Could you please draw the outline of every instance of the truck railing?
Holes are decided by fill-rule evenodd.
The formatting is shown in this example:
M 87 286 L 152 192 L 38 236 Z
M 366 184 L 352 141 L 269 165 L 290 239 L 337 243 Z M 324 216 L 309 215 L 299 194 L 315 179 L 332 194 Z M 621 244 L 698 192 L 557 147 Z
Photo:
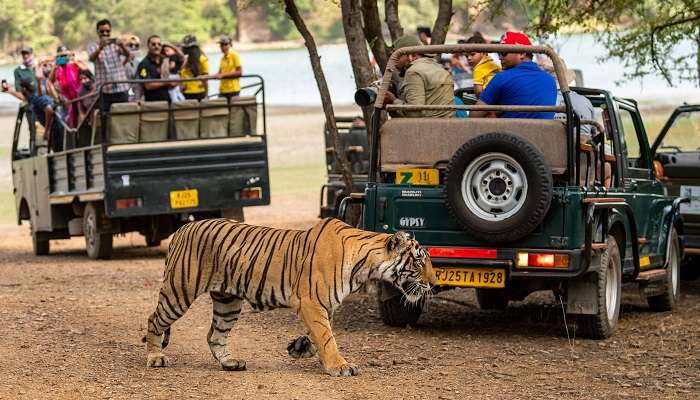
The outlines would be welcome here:
M 57 118 L 64 129 L 64 150 L 69 146 L 71 139 L 77 146 L 78 136 L 81 131 L 91 130 L 95 111 L 100 109 L 103 98 L 103 93 L 105 86 L 113 84 L 127 84 L 132 85 L 150 83 L 170 83 L 175 82 L 180 83 L 184 82 L 208 80 L 221 80 L 218 78 L 208 77 L 206 78 L 168 79 L 148 79 L 128 80 L 108 81 L 99 85 L 95 92 L 66 102 L 61 106 L 66 109 L 70 105 L 88 99 L 94 99 L 88 108 L 83 119 L 74 127 L 69 126 L 63 118 Z M 226 108 L 230 109 L 241 106 L 231 102 L 226 106 L 218 105 L 204 106 L 200 105 L 189 107 L 179 107 L 175 109 L 170 102 L 167 109 L 125 111 L 100 113 L 100 142 L 108 145 L 107 128 L 107 121 L 111 115 L 120 115 L 158 113 L 166 112 L 170 115 L 174 111 L 194 111 L 211 108 Z M 255 74 L 241 75 L 240 79 L 255 79 L 255 82 L 241 86 L 241 92 L 248 91 L 250 95 L 256 97 L 261 96 L 260 101 L 256 101 L 256 106 L 262 106 L 262 132 L 261 136 L 266 137 L 267 128 L 266 123 L 265 85 L 262 76 Z M 95 138 L 91 137 L 89 145 L 94 145 Z M 219 94 L 212 94 L 207 97 L 211 98 Z M 178 139 L 168 138 L 168 141 L 174 141 Z

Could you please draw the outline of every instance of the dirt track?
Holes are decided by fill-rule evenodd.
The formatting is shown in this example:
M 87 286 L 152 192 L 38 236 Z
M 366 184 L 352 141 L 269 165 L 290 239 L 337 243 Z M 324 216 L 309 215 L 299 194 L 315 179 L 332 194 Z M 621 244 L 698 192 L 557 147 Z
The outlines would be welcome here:
M 141 341 L 147 317 L 154 307 L 166 248 L 144 248 L 141 236 L 129 235 L 117 240 L 114 260 L 97 262 L 85 259 L 81 238 L 52 243 L 52 257 L 33 257 L 26 227 L 0 226 L 0 373 L 0 398 L 241 398 L 455 398 L 547 398 L 646 399 L 700 398 L 700 282 L 685 283 L 678 312 L 659 314 L 650 313 L 633 290 L 627 290 L 619 332 L 608 341 L 568 340 L 562 327 L 561 310 L 549 295 L 540 294 L 510 306 L 506 312 L 483 312 L 476 309 L 472 291 L 446 292 L 432 299 L 416 330 L 383 327 L 371 296 L 364 294 L 349 297 L 335 320 L 335 332 L 344 357 L 362 366 L 362 375 L 351 378 L 331 378 L 323 374 L 316 359 L 292 360 L 286 354 L 287 341 L 304 332 L 301 324 L 289 309 L 254 314 L 247 308 L 232 333 L 237 355 L 248 361 L 247 372 L 222 372 L 211 356 L 206 341 L 211 315 L 210 299 L 202 297 L 173 328 L 173 339 L 166 352 L 174 365 L 165 369 L 145 369 L 145 351 Z M 302 228 L 315 222 L 311 217 L 276 220 L 274 209 L 283 210 L 292 203 L 312 200 L 303 198 L 281 200 L 270 210 L 260 209 L 248 215 L 255 222 Z

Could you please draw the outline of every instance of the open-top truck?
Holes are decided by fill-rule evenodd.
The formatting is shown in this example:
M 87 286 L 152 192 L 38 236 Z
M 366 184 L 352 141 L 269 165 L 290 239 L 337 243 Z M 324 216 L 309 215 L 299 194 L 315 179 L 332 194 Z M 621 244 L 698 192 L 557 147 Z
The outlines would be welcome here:
M 612 336 L 618 324 L 622 283 L 636 282 L 652 310 L 670 311 L 679 297 L 679 261 L 682 256 L 683 223 L 678 209 L 683 199 L 667 195 L 652 166 L 653 157 L 635 101 L 618 98 L 603 90 L 569 88 L 560 58 L 549 47 L 477 44 L 410 47 L 395 51 L 389 61 L 376 98 L 370 128 L 371 142 L 368 183 L 364 193 L 352 193 L 340 206 L 341 215 L 349 203 L 362 203 L 364 229 L 386 233 L 409 229 L 429 252 L 437 275 L 437 291 L 460 287 L 475 287 L 478 303 L 483 309 L 502 309 L 512 300 L 521 300 L 534 291 L 552 289 L 579 333 L 595 339 Z M 384 98 L 399 57 L 410 53 L 431 54 L 476 52 L 540 53 L 551 58 L 565 105 L 559 106 L 448 105 L 444 106 L 384 105 Z M 558 112 L 562 119 L 452 118 L 384 118 L 384 114 L 401 109 L 405 111 L 437 110 Z M 385 323 L 398 326 L 417 323 L 424 304 L 407 305 L 396 290 L 382 285 L 378 292 L 380 313 Z M 588 98 L 596 109 L 597 120 L 582 120 L 572 111 L 571 89 Z M 596 135 L 582 134 L 581 126 L 592 126 Z
M 109 258 L 112 253 L 112 239 L 114 234 L 136 231 L 144 235 L 147 246 L 156 246 L 187 221 L 221 216 L 243 220 L 243 207 L 269 204 L 270 197 L 263 79 L 258 75 L 243 76 L 242 95 L 229 102 L 224 98 L 212 98 L 201 101 L 189 100 L 172 103 L 161 101 L 113 104 L 108 113 L 99 113 L 103 85 L 98 88 L 97 97 L 84 120 L 74 130 L 65 125 L 63 152 L 48 152 L 37 138 L 35 120 L 28 106 L 21 106 L 17 116 L 12 149 L 12 171 L 18 223 L 29 220 L 34 253 L 38 255 L 48 254 L 50 240 L 84 236 L 88 256 L 92 258 Z M 140 85 L 150 80 L 127 82 Z M 257 123 L 260 110 L 262 126 Z

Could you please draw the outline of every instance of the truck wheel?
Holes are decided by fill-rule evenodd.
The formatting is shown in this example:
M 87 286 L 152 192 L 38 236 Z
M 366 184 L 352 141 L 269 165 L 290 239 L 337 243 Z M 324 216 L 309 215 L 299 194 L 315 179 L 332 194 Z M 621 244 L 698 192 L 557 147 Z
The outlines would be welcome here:
M 669 258 L 669 264 L 666 269 L 666 276 L 664 285 L 663 294 L 648 297 L 647 301 L 651 310 L 660 312 L 669 311 L 673 309 L 679 298 L 680 294 L 680 266 L 679 253 L 680 255 L 678 236 L 674 227 L 671 234 L 671 242 Z
M 455 152 L 449 163 L 446 176 L 447 206 L 453 216 L 471 236 L 481 241 L 499 243 L 517 240 L 532 232 L 543 221 L 551 203 L 552 193 L 552 173 L 541 152 L 533 145 L 520 137 L 503 133 L 488 133 L 471 139 Z
M 622 279 L 621 281 L 622 272 L 620 252 L 614 237 L 608 234 L 607 241 L 607 248 L 600 258 L 601 262 L 599 269 L 595 272 L 597 285 L 597 314 L 591 315 L 578 315 L 578 324 L 583 336 L 593 339 L 604 339 L 610 337 L 615 331 L 618 324 L 620 309 Z
M 110 259 L 112 254 L 113 240 L 111 233 L 98 233 L 98 228 L 103 214 L 97 210 L 99 209 L 93 203 L 89 203 L 85 208 L 83 219 L 83 229 L 88 257 L 92 259 Z
M 33 254 L 38 256 L 41 255 L 48 255 L 50 251 L 50 243 L 48 239 L 41 237 L 39 233 L 34 231 L 33 227 L 30 224 L 30 228 L 32 237 L 32 242 Z
M 144 237 L 146 246 L 149 247 L 157 247 L 161 245 L 161 240 L 155 240 L 148 237 Z
M 421 299 L 417 304 L 406 304 L 402 293 L 390 284 L 381 281 L 378 286 L 378 302 L 380 315 L 384 323 L 389 326 L 398 327 L 415 326 L 422 312 L 425 302 L 425 298 Z
M 509 300 L 506 295 L 505 290 L 499 289 L 476 289 L 476 298 L 480 309 L 485 310 L 504 310 L 508 306 Z

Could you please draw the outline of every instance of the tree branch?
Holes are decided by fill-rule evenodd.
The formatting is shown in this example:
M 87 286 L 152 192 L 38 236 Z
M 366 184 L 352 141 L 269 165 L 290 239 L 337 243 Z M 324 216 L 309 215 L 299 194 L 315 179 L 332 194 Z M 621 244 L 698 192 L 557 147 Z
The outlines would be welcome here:
M 308 29 L 299 12 L 294 0 L 284 0 L 285 7 L 285 11 L 292 21 L 303 38 L 308 51 L 312 68 L 319 91 L 326 120 L 330 135 L 333 139 L 335 154 L 339 162 L 347 193 L 352 193 L 352 177 L 349 170 L 347 157 L 344 150 L 341 146 L 339 139 L 332 101 L 320 60 L 316 44 L 312 34 Z
M 381 21 L 376 0 L 362 0 L 362 11 L 364 22 L 364 34 L 376 61 L 382 71 L 384 70 L 388 61 L 388 56 L 389 50 L 383 37 L 382 30 Z
M 673 16 L 671 21 L 653 28 L 650 34 L 650 50 L 652 61 L 657 70 L 659 70 L 664 78 L 670 86 L 673 86 L 672 80 L 668 71 L 659 61 L 656 52 L 656 34 L 664 29 L 694 21 L 700 20 L 700 15 L 697 14 L 691 17 L 687 17 L 680 20 L 672 21 L 677 17 Z M 695 10 L 697 13 L 699 10 Z
M 404 31 L 401 25 L 398 13 L 398 0 L 385 0 L 385 20 L 389 30 L 392 42 L 396 41 L 398 38 L 404 35 Z
M 431 44 L 444 44 L 446 36 L 453 14 L 453 7 L 452 0 L 439 0 L 437 16 L 433 28 L 431 38 Z

